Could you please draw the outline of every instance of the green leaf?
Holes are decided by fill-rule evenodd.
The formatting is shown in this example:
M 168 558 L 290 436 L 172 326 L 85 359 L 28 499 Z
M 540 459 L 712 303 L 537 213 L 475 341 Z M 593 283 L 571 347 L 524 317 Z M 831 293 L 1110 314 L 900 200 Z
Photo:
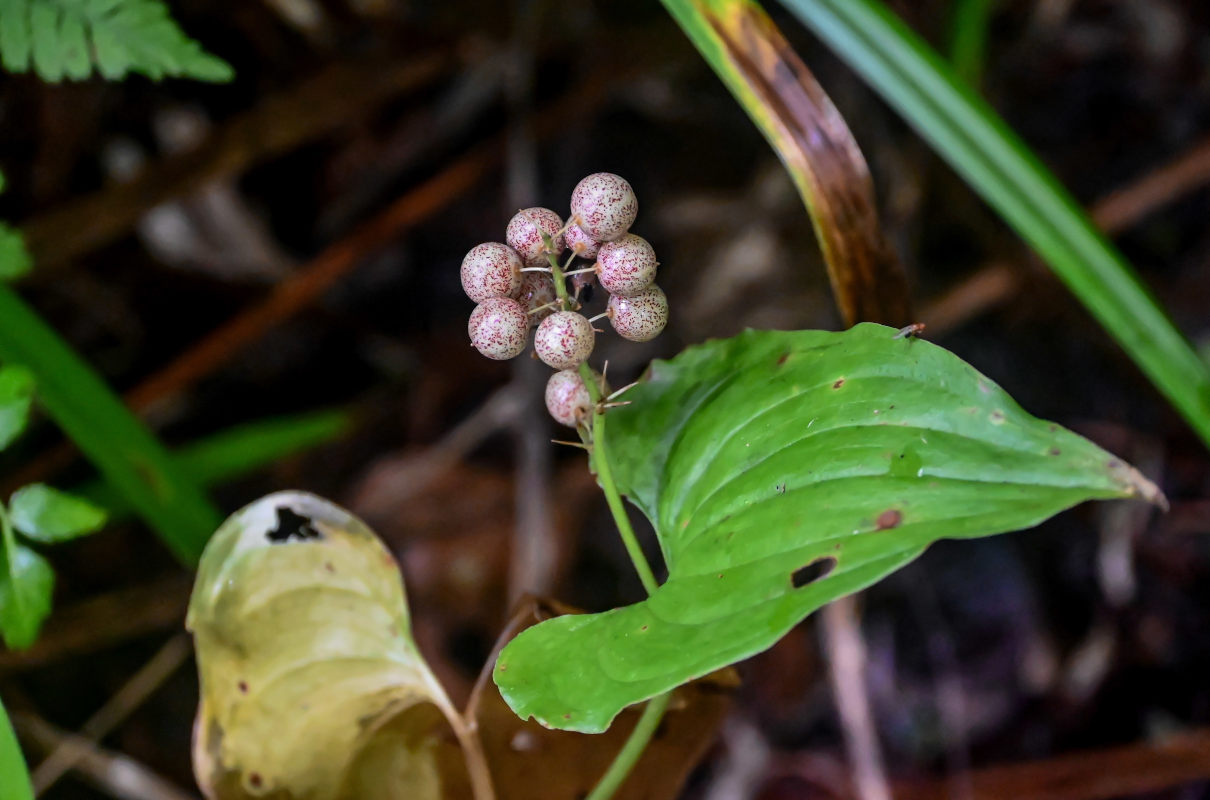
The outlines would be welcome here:
M 1086 499 L 1136 496 L 1163 503 L 1158 490 L 1134 470 L 1082 437 L 1026 414 L 1002 389 L 955 356 L 925 341 L 899 338 L 891 328 L 865 323 L 843 333 L 754 331 L 689 349 L 669 362 L 654 362 L 648 377 L 625 396 L 631 405 L 610 412 L 608 446 L 618 488 L 652 520 L 670 575 L 649 600 L 603 613 L 551 619 L 523 633 L 503 650 L 493 675 L 505 698 L 522 719 L 531 715 L 550 727 L 588 732 L 603 731 L 621 709 L 768 648 L 805 616 L 840 596 L 860 590 L 908 563 L 936 539 L 977 537 L 1028 527 Z
M 49 544 L 67 541 L 99 530 L 106 522 L 105 511 L 84 500 L 42 484 L 31 484 L 18 489 L 10 499 L 10 516 L 13 526 L 27 537 L 35 541 Z
M 25 245 L 23 236 L 19 231 L 6 223 L 0 222 L 0 281 L 8 281 L 22 277 L 32 269 L 33 263 L 32 258 Z
M 27 425 L 34 391 L 34 379 L 32 373 L 25 367 L 14 365 L 0 367 L 0 449 L 4 449 L 24 431 Z
M 893 106 L 934 148 L 1037 252 L 1174 405 L 1206 443 L 1210 445 L 1210 372 L 1115 248 L 1100 233 L 1079 205 L 985 101 L 958 79 L 949 65 L 878 0 L 781 0 L 792 11 Z
M 351 423 L 349 413 L 337 410 L 328 410 L 295 415 L 264 419 L 236 426 L 173 451 L 170 457 L 180 472 L 201 486 L 216 486 L 245 475 L 274 462 L 335 439 L 348 430 Z M 128 513 L 130 506 L 111 485 L 103 481 L 94 481 L 72 489 L 73 493 L 86 498 L 107 509 L 113 519 Z
M 0 60 L 9 71 L 24 72 L 31 68 L 47 81 L 80 80 L 90 77 L 94 63 L 104 77 L 115 81 L 134 71 L 156 80 L 166 77 L 183 77 L 219 82 L 232 80 L 233 71 L 227 63 L 203 50 L 199 44 L 186 36 L 172 19 L 167 6 L 160 0 L 0 0 Z
M 34 796 L 27 766 L 18 742 L 2 702 L 0 702 L 0 796 L 10 800 L 33 800 Z
M 267 496 L 229 517 L 207 547 L 199 568 L 186 620 L 197 648 L 201 695 L 194 745 L 195 773 L 207 796 L 225 798 L 265 796 L 334 800 L 345 797 L 379 800 L 400 797 L 439 800 L 441 794 L 432 731 L 443 715 L 461 731 L 461 721 L 412 640 L 400 569 L 376 535 L 344 510 L 310 494 L 283 492 Z
M 183 474 L 160 444 L 111 391 L 99 376 L 9 288 L 0 284 L 0 360 L 24 364 L 34 373 L 41 405 L 105 477 L 112 483 L 182 562 L 193 565 L 221 517 L 198 484 Z
M 23 649 L 29 647 L 35 640 L 43 622 L 50 612 L 54 581 L 54 573 L 48 562 L 34 551 L 12 542 L 10 534 L 5 536 L 6 542 L 0 579 L 0 635 L 9 649 Z

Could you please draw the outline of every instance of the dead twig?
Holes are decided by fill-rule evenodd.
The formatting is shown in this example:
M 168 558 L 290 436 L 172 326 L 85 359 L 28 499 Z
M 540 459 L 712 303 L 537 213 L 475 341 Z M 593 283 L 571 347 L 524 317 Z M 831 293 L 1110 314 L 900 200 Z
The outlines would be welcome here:
M 1161 741 L 1136 743 L 1114 748 L 1068 755 L 1042 761 L 980 769 L 970 774 L 971 796 L 974 800 L 1097 800 L 1149 794 L 1193 782 L 1210 780 L 1210 729 L 1197 729 Z M 949 781 L 899 782 L 895 787 L 895 800 L 948 800 L 950 787 Z
M 36 643 L 27 651 L 0 651 L 0 674 L 29 669 L 91 653 L 122 641 L 179 626 L 183 623 L 191 582 L 188 577 L 182 575 L 97 596 L 56 610 Z
M 116 728 L 123 722 L 186 661 L 192 651 L 191 643 L 187 635 L 180 633 L 174 636 L 99 709 L 86 721 L 77 735 L 63 739 L 50 750 L 49 754 L 34 770 L 31 777 L 36 795 L 41 795 L 88 754 L 89 750 L 79 746 L 83 742 L 94 744 Z
M 196 800 L 196 796 L 183 791 L 131 757 L 101 748 L 86 738 L 67 733 L 36 716 L 22 713 L 13 715 L 12 721 L 20 737 L 44 750 L 68 749 L 75 760 L 75 769 L 92 784 L 102 791 L 119 800 Z
M 825 607 L 822 614 L 822 627 L 826 650 L 830 659 L 829 672 L 853 777 L 855 796 L 861 800 L 892 800 L 865 682 L 867 661 L 865 645 L 861 635 L 858 609 L 854 596 L 846 596 Z

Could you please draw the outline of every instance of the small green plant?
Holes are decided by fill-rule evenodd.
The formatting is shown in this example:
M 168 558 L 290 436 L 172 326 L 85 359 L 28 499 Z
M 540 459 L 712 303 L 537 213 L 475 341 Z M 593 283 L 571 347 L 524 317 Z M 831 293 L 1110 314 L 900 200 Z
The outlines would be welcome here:
M 526 209 L 508 225 L 508 243 L 480 244 L 462 262 L 463 285 L 476 306 L 467 329 L 473 344 L 491 358 L 513 357 L 527 349 L 531 328 L 521 299 L 522 269 L 552 281 L 555 298 L 529 310 L 553 310 L 533 332 L 534 351 L 556 371 L 546 384 L 545 403 L 554 420 L 575 428 L 648 598 L 628 606 L 598 613 L 557 615 L 526 629 L 502 647 L 491 674 L 500 695 L 519 717 L 562 732 L 603 733 L 626 707 L 644 703 L 641 717 L 588 798 L 610 798 L 635 766 L 680 687 L 764 650 L 820 606 L 877 582 L 943 538 L 973 538 L 1029 527 L 1084 500 L 1135 497 L 1163 505 L 1159 490 L 1128 465 L 1080 436 L 1028 415 L 997 385 L 952 354 L 904 330 L 864 322 L 846 331 L 751 331 L 689 348 L 668 362 L 656 361 L 640 381 L 613 393 L 589 363 L 595 334 L 572 279 L 600 279 L 609 244 L 590 236 L 575 200 L 566 222 L 544 209 Z M 433 729 L 420 724 L 417 704 L 437 708 L 458 736 L 476 798 L 492 798 L 491 764 L 480 753 L 474 722 L 454 711 L 410 642 L 399 572 L 382 568 L 381 548 L 361 522 L 317 498 L 286 493 L 265 497 L 232 517 L 206 549 L 191 605 L 203 692 L 194 765 L 204 788 L 219 800 L 272 792 L 321 798 L 390 797 L 389 764 L 421 798 L 440 798 L 449 786 L 432 761 Z M 600 172 L 586 181 L 615 189 L 595 211 L 614 241 L 630 249 L 637 202 L 624 179 Z M 654 253 L 645 242 L 623 262 L 630 275 L 608 274 L 633 296 L 611 295 L 609 309 L 654 292 Z M 644 512 L 659 542 L 666 574 L 662 582 L 646 559 L 626 512 L 623 496 Z M 265 736 L 286 715 L 330 738 L 295 737 L 289 747 L 262 753 Z M 668 319 L 662 291 L 658 306 L 619 334 L 644 341 L 659 333 Z M 338 701 L 292 710 L 293 698 L 312 696 L 314 683 L 348 688 Z M 367 622 L 352 651 L 344 637 L 349 613 Z M 395 745 L 358 735 L 368 719 L 370 730 L 396 730 Z M 566 235 L 577 227 L 590 244 L 566 254 Z M 574 269 L 575 259 L 591 248 L 598 252 L 595 263 Z M 547 266 L 533 265 L 536 237 Z
M 108 80 L 119 80 L 134 72 L 156 80 L 172 76 L 219 82 L 231 80 L 234 72 L 226 62 L 205 51 L 197 42 L 187 37 L 172 19 L 167 6 L 160 0 L 0 0 L 0 62 L 9 72 L 36 72 L 44 81 L 87 80 L 95 70 Z
M 45 618 L 50 612 L 54 581 L 53 568 L 29 543 L 48 545 L 68 541 L 99 530 L 106 522 L 106 513 L 90 502 L 42 484 L 31 484 L 14 491 L 6 507 L 0 503 L 0 565 L 0 636 L 9 649 L 25 649 L 34 642 Z M 33 374 L 23 366 L 0 366 L 0 450 L 9 445 L 26 428 L 35 391 Z

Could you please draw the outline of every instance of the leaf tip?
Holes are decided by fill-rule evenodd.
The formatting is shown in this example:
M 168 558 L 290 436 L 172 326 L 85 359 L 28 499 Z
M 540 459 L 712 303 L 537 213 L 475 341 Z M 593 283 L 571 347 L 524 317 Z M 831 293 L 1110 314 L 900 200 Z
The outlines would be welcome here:
M 1132 496 L 1157 506 L 1161 511 L 1166 512 L 1170 510 L 1169 501 L 1157 485 L 1146 477 L 1134 467 L 1116 458 L 1110 458 L 1106 465 L 1110 475 L 1124 487 L 1128 496 Z

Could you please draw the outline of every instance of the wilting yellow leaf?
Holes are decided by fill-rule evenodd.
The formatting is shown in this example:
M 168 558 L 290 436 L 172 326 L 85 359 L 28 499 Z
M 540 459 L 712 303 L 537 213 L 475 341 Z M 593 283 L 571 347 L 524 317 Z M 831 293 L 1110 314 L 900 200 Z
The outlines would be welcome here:
M 270 798 L 277 800 L 433 800 L 452 795 L 439 765 L 439 743 L 447 720 L 466 747 L 467 730 L 412 641 L 401 575 L 394 560 L 371 530 L 344 510 L 316 496 L 287 491 L 262 498 L 229 518 L 210 541 L 202 558 L 186 622 L 195 637 L 202 695 L 195 729 L 194 764 L 199 785 L 211 800 Z

